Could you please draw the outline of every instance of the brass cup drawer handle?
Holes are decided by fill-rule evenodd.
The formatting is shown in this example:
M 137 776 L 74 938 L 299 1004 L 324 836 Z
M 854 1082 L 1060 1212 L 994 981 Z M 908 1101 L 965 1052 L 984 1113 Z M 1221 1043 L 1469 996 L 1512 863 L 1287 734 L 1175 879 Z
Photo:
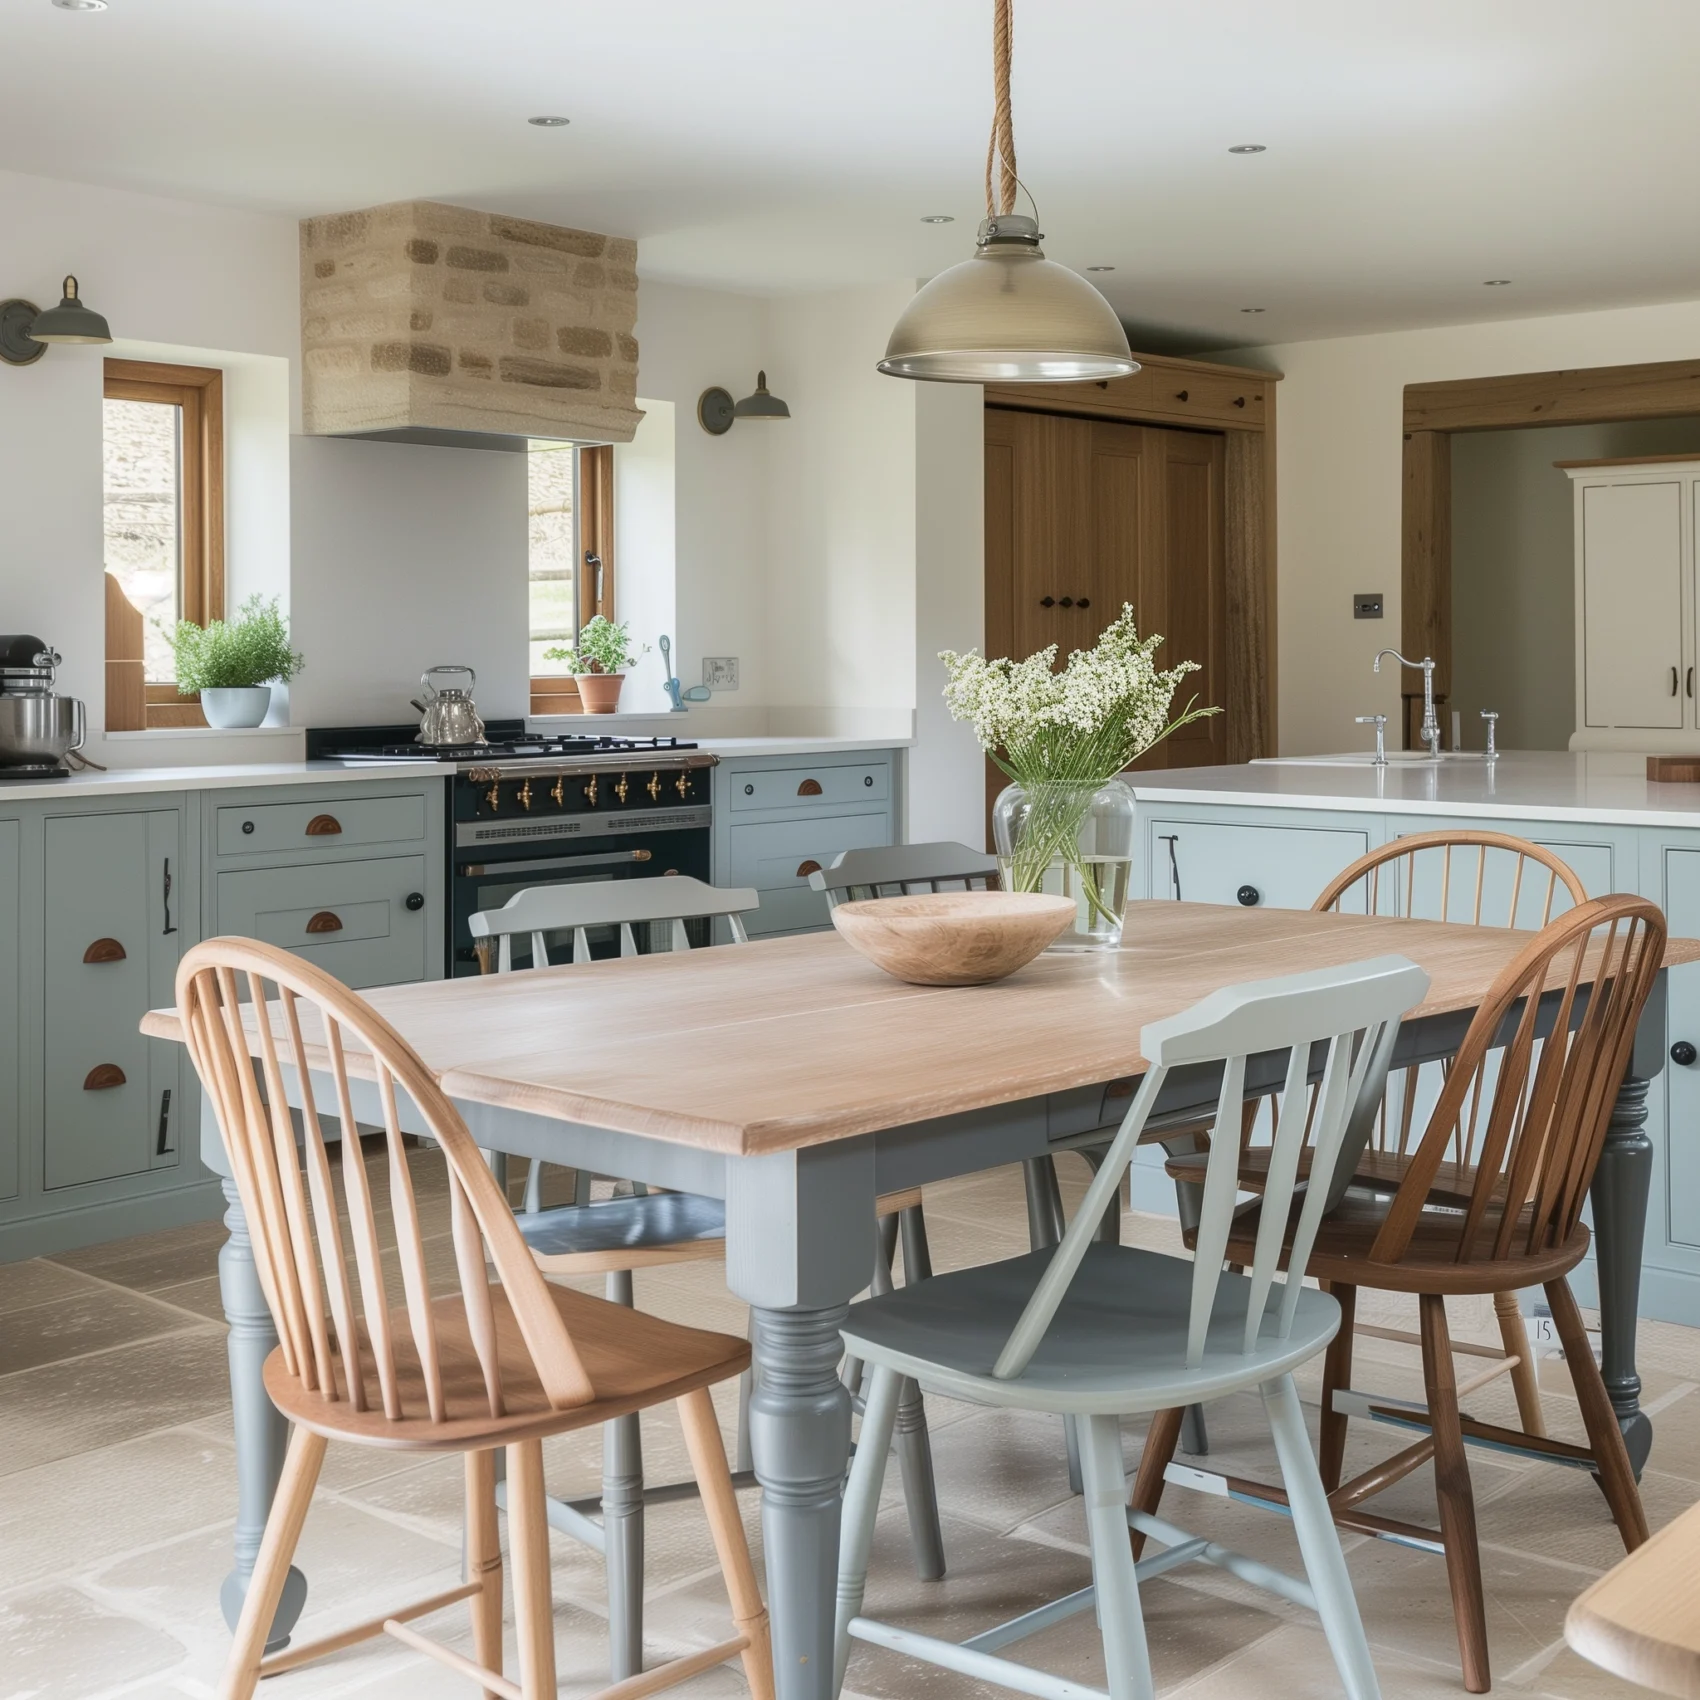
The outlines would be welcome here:
M 121 942 L 111 937 L 102 937 L 92 942 L 83 953 L 82 960 L 85 964 L 100 964 L 127 960 L 127 955 L 125 948 Z
M 306 924 L 305 931 L 309 934 L 325 934 L 343 930 L 343 921 L 333 912 L 326 910 L 315 913 Z
M 321 813 L 310 820 L 305 829 L 305 836 L 339 836 L 343 830 L 339 820 L 334 816 L 327 813 Z
M 819 781 L 811 777 L 805 779 L 799 784 L 796 795 L 801 796 L 818 796 L 823 794 L 823 789 Z
M 83 1083 L 83 1090 L 88 1091 L 106 1090 L 127 1084 L 127 1078 L 121 1067 L 112 1063 L 103 1063 L 90 1070 Z
M 821 870 L 821 865 L 818 861 L 807 859 L 800 863 L 796 871 L 796 878 L 806 878 L 811 874 Z

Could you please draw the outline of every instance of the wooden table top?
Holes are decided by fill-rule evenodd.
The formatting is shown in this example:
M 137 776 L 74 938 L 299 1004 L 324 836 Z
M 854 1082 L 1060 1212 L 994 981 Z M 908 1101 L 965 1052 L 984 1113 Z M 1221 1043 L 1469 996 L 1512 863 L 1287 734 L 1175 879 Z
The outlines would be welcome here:
M 1663 1694 L 1700 1700 L 1700 1506 L 1693 1506 L 1593 1584 L 1572 1604 L 1565 1625 L 1566 1638 L 1577 1652 L 1608 1671 Z
M 1138 1035 L 1143 1024 L 1180 1011 L 1221 986 L 1400 953 L 1421 964 L 1432 982 L 1418 1016 L 1473 1009 L 1500 970 L 1529 942 L 1529 932 L 1414 920 L 1140 900 L 1130 905 L 1120 952 L 1045 955 L 1003 982 L 970 988 L 925 988 L 896 982 L 827 932 L 689 952 L 375 989 L 364 995 L 412 1045 L 449 1096 L 740 1155 L 790 1149 L 1141 1074 Z M 181 1038 L 175 1009 L 151 1011 L 142 1026 L 152 1037 Z M 1671 939 L 1666 964 L 1700 959 L 1700 941 Z

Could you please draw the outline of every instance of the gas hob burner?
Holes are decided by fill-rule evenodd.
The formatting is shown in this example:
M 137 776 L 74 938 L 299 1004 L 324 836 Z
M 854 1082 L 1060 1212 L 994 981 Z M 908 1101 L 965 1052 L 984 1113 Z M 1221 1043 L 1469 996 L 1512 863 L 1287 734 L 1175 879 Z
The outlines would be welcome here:
M 697 744 L 671 737 L 629 738 L 606 736 L 521 736 L 475 744 L 451 746 L 423 746 L 415 742 L 325 749 L 324 758 L 348 763 L 423 762 L 451 765 L 580 758 L 629 754 L 639 756 L 696 750 Z

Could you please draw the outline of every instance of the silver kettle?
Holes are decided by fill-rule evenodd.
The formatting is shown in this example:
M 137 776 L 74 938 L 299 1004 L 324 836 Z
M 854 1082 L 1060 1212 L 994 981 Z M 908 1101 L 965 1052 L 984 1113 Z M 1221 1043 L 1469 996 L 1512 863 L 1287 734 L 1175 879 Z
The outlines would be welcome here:
M 485 739 L 485 726 L 477 711 L 472 694 L 476 687 L 476 675 L 472 667 L 450 664 L 428 668 L 421 678 L 425 700 L 414 699 L 411 705 L 420 711 L 422 718 L 416 741 L 429 746 L 457 746 L 483 743 Z M 439 687 L 433 681 L 438 675 L 465 675 L 468 682 L 466 689 Z

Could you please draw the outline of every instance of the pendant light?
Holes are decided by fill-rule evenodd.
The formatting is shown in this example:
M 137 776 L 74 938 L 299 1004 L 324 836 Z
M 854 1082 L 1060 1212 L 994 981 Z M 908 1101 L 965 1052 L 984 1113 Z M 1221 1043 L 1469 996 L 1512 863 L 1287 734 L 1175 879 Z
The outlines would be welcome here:
M 1121 325 L 1105 297 L 1076 273 L 1044 258 L 1037 220 L 1013 212 L 1018 187 L 1009 86 L 1011 47 L 1011 0 L 994 0 L 994 116 L 986 170 L 986 218 L 980 227 L 975 255 L 934 277 L 918 291 L 892 331 L 880 372 L 915 379 L 969 383 L 1064 382 L 1122 377 L 1139 370 Z

